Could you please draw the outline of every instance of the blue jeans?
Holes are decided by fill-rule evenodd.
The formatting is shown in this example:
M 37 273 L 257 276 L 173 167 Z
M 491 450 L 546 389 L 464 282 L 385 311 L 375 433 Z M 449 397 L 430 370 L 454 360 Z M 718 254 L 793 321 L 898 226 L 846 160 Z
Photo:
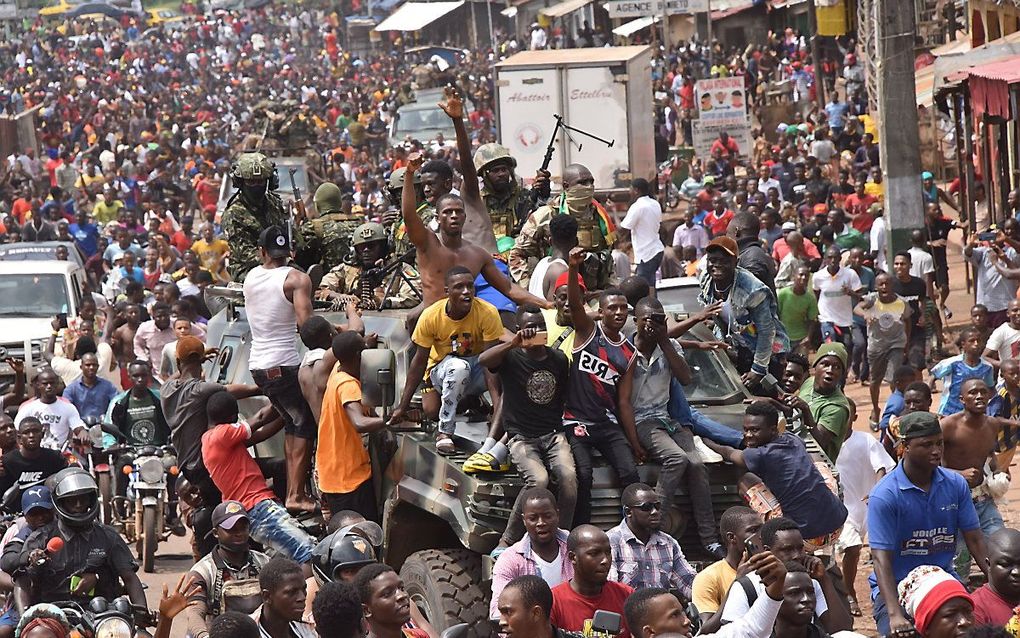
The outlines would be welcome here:
M 670 389 L 670 399 L 668 405 L 669 416 L 684 426 L 688 426 L 699 436 L 709 439 L 717 443 L 739 449 L 743 443 L 743 433 L 713 420 L 702 414 L 690 406 L 682 386 L 677 380 L 672 379 Z
M 280 503 L 267 498 L 248 510 L 252 537 L 264 546 L 271 547 L 278 552 L 302 564 L 309 561 L 315 541 L 297 522 Z
M 990 498 L 985 498 L 981 500 L 975 500 L 974 505 L 977 513 L 981 531 L 986 538 L 996 531 L 1004 527 L 1004 522 L 994 500 Z M 969 566 L 972 559 L 962 533 L 958 531 L 956 555 L 954 559 L 954 567 L 958 574 L 969 574 Z
M 663 252 L 661 251 L 649 260 L 636 265 L 635 271 L 636 275 L 640 276 L 648 283 L 654 287 L 656 283 L 656 274 L 661 264 L 663 257 Z M 625 278 L 619 272 L 618 274 L 621 278 Z

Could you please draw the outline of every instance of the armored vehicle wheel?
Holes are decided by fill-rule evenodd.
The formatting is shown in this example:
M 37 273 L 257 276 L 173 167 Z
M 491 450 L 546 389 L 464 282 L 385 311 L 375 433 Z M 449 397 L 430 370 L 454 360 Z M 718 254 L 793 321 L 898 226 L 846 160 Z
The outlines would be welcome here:
M 482 578 L 480 557 L 468 549 L 459 549 L 425 550 L 414 553 L 405 561 L 400 571 L 407 593 L 433 626 L 440 631 L 459 623 L 466 623 L 470 626 L 468 638 L 488 638 L 496 636 L 488 617 L 487 594 L 480 585 Z

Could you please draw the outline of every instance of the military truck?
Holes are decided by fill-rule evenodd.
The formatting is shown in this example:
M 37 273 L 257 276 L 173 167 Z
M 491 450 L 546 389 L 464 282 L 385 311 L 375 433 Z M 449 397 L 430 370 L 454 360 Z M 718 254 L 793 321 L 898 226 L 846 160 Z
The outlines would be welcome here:
M 367 438 L 384 533 L 384 561 L 398 570 L 411 597 L 437 630 L 465 621 L 470 625 L 469 637 L 496 636 L 495 628 L 488 620 L 490 553 L 500 539 L 523 481 L 515 469 L 499 474 L 465 474 L 461 468 L 465 460 L 481 446 L 490 423 L 464 418 L 456 423 L 455 441 L 458 451 L 452 456 L 440 456 L 435 449 L 435 429 L 430 423 L 373 434 Z M 364 312 L 365 331 L 379 334 L 379 349 L 365 351 L 362 356 L 362 385 L 366 401 L 385 410 L 393 407 L 403 385 L 413 351 L 405 325 L 406 311 Z M 695 378 L 686 389 L 691 405 L 723 424 L 740 429 L 747 392 L 730 360 L 716 351 L 688 350 L 686 354 Z M 250 336 L 239 290 L 210 288 L 210 294 L 223 296 L 227 307 L 209 322 L 207 344 L 221 349 L 219 358 L 206 364 L 206 379 L 223 383 L 252 383 L 247 367 Z M 614 472 L 604 462 L 596 462 L 592 495 L 592 522 L 606 530 L 620 523 L 622 512 L 619 489 Z M 691 519 L 691 506 L 685 492 L 675 498 L 675 510 L 664 517 L 663 529 L 678 539 L 687 557 L 696 563 L 713 559 L 705 554 Z M 708 463 L 714 510 L 717 519 L 726 508 L 743 503 L 736 486 L 738 476 L 733 466 L 716 457 Z M 690 277 L 661 282 L 659 295 L 668 312 L 682 318 L 700 307 L 696 300 L 698 282 Z M 654 485 L 659 467 L 649 462 L 639 467 L 641 479 Z M 282 443 L 270 441 L 256 452 L 261 455 L 282 456 Z M 261 405 L 258 399 L 241 402 L 242 413 L 252 415 Z M 711 332 L 699 325 L 692 332 L 691 339 L 712 340 Z M 338 325 L 346 322 L 342 314 L 325 312 L 323 316 Z M 817 444 L 807 442 L 817 452 Z

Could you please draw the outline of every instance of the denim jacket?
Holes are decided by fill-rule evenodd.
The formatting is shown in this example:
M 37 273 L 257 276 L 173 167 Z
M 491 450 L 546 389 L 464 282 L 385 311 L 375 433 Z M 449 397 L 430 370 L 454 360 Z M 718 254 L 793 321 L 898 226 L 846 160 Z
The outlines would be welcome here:
M 789 340 L 784 327 L 778 317 L 778 304 L 774 293 L 764 284 L 743 268 L 737 266 L 731 291 L 728 299 L 730 306 L 728 326 L 723 313 L 715 318 L 714 331 L 718 339 L 727 340 L 735 346 L 753 351 L 752 371 L 763 376 L 768 373 L 768 366 L 773 354 L 788 352 Z M 712 292 L 711 277 L 705 271 L 701 276 L 698 300 L 706 306 L 725 299 L 716 299 Z

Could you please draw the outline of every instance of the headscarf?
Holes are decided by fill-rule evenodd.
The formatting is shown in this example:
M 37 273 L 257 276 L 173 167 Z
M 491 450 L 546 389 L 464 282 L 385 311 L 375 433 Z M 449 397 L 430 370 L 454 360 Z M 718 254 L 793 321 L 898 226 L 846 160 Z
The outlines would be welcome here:
M 57 606 L 46 603 L 40 603 L 28 609 L 18 622 L 15 633 L 15 638 L 19 638 L 37 627 L 44 627 L 60 638 L 67 638 L 70 633 L 70 625 L 63 611 Z
M 948 601 L 955 598 L 962 598 L 968 601 L 973 609 L 974 602 L 960 581 L 939 567 L 930 565 L 922 565 L 912 570 L 897 586 L 901 606 L 913 620 L 918 633 L 924 636 L 937 611 Z

